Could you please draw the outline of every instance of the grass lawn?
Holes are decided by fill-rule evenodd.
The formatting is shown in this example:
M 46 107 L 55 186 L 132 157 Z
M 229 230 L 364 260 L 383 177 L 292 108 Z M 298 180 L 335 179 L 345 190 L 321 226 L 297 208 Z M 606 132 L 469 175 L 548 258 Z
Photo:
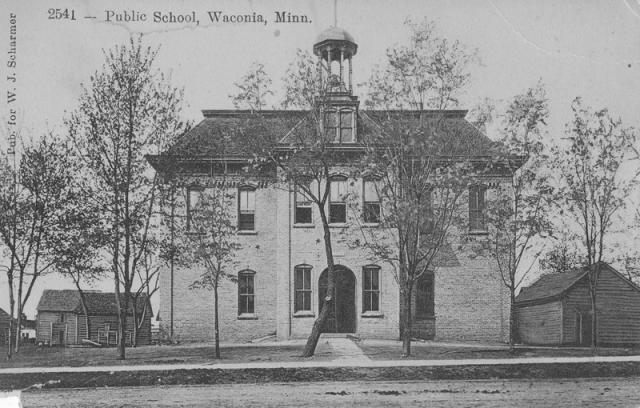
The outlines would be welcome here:
M 155 346 L 143 346 L 136 348 L 127 348 L 125 361 L 115 361 L 116 349 L 112 347 L 108 348 L 81 348 L 39 347 L 30 344 L 22 346 L 18 354 L 13 354 L 11 360 L 6 360 L 7 347 L 0 347 L 0 368 L 35 367 L 62 367 L 125 365 L 183 364 L 211 364 L 265 362 L 331 361 L 337 358 L 326 341 L 320 339 L 315 356 L 309 359 L 300 357 L 304 347 L 303 341 L 293 343 L 289 342 L 228 346 L 221 347 L 221 360 L 214 359 L 214 346 L 207 344 L 190 344 Z M 412 342 L 412 355 L 406 359 L 417 360 L 500 359 L 536 357 L 565 357 L 592 356 L 591 349 L 561 348 L 518 348 L 515 355 L 510 355 L 507 346 L 489 346 L 483 347 L 475 345 Z M 356 343 L 371 360 L 401 360 L 401 342 L 363 339 Z M 640 349 L 606 348 L 598 348 L 598 356 L 621 356 L 640 355 Z
M 500 359 L 546 357 L 579 357 L 594 356 L 590 348 L 542 348 L 518 347 L 514 355 L 509 354 L 508 347 L 504 347 L 452 346 L 433 345 L 428 342 L 411 342 L 411 356 L 405 359 L 418 360 L 447 360 L 470 359 Z M 393 342 L 385 342 L 364 339 L 357 344 L 371 360 L 401 360 L 402 346 L 401 341 Z M 640 348 L 597 348 L 597 356 L 625 356 L 640 355 Z
M 0 368 L 33 367 L 53 367 L 66 366 L 70 367 L 89 366 L 168 364 L 214 364 L 256 362 L 324 361 L 331 361 L 333 357 L 329 346 L 324 342 L 319 342 L 314 358 L 306 359 L 300 357 L 304 348 L 304 344 L 237 346 L 221 347 L 221 360 L 214 359 L 215 349 L 213 345 L 197 345 L 189 344 L 183 345 L 147 346 L 126 349 L 126 361 L 115 361 L 116 351 L 115 347 L 105 348 L 69 348 L 28 345 L 21 346 L 19 353 L 13 354 L 11 360 L 6 360 L 7 347 L 0 347 Z

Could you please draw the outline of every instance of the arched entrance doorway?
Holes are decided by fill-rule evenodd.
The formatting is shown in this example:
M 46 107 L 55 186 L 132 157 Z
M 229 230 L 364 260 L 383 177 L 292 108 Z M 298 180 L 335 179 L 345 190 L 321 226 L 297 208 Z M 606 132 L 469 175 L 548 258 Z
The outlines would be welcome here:
M 335 265 L 334 299 L 335 300 L 324 328 L 323 332 L 328 333 L 355 333 L 356 329 L 355 287 L 355 276 L 351 270 L 341 265 Z M 327 294 L 328 269 L 325 269 L 320 276 L 319 281 L 319 300 L 320 310 L 322 310 Z

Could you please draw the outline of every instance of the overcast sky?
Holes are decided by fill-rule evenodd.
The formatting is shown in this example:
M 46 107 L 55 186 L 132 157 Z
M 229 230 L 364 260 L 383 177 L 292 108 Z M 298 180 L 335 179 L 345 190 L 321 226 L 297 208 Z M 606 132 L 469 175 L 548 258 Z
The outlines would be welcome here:
M 63 120 L 65 113 L 75 109 L 82 87 L 103 64 L 103 51 L 127 42 L 132 33 L 144 33 L 145 44 L 160 48 L 155 67 L 172 72 L 173 85 L 184 88 L 185 119 L 201 120 L 201 109 L 233 108 L 228 94 L 253 61 L 265 62 L 267 72 L 277 84 L 298 49 L 311 50 L 317 35 L 334 23 L 334 1 L 89 1 L 63 0 L 55 3 L 40 1 L 4 1 L 0 6 L 0 39 L 3 73 L 0 78 L 4 95 L 9 91 L 17 95 L 14 102 L 3 101 L 0 116 L 6 122 L 12 108 L 22 113 L 24 126 L 33 137 L 48 131 L 64 134 Z M 407 41 L 408 31 L 403 23 L 408 16 L 418 23 L 426 17 L 436 23 L 438 35 L 477 48 L 483 64 L 473 70 L 473 81 L 460 107 L 469 110 L 483 98 L 504 99 L 514 96 L 541 79 L 546 84 L 550 105 L 550 130 L 552 137 L 562 137 L 564 124 L 571 120 L 571 100 L 580 95 L 593 108 L 608 108 L 628 126 L 640 125 L 640 0 L 580 1 L 514 1 L 510 0 L 438 1 L 413 0 L 367 1 L 341 0 L 337 6 L 337 24 L 351 34 L 358 45 L 353 74 L 355 84 L 368 80 L 373 65 L 384 62 L 386 48 Z M 70 283 L 49 276 L 41 281 L 27 306 L 27 315 L 32 318 L 43 287 L 72 287 Z M 244 15 L 261 16 L 267 23 L 212 23 L 208 11 L 230 16 Z M 170 11 L 175 16 L 194 16 L 199 23 L 154 23 L 154 12 L 168 17 Z M 307 17 L 310 23 L 276 23 L 276 11 Z M 8 309 L 6 279 L 3 271 L 0 280 L 0 308 Z M 50 19 L 52 5 L 73 14 L 75 19 Z M 10 37 L 11 14 L 15 15 L 17 38 L 14 50 Z M 145 14 L 146 21 L 118 22 L 117 16 L 124 18 L 125 13 L 140 21 Z M 6 140 L 0 140 L 0 147 L 6 150 Z M 8 67 L 14 55 L 16 67 Z M 355 92 L 362 95 L 365 91 L 356 87 Z

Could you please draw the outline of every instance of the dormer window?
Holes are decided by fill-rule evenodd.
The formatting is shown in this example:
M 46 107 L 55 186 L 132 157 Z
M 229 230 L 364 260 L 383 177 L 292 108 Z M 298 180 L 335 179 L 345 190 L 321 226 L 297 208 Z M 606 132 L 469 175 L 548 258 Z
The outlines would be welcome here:
M 341 110 L 337 111 L 327 111 L 326 116 L 325 125 L 328 139 L 333 139 L 336 143 L 350 143 L 355 141 L 354 126 L 354 116 L 352 110 Z

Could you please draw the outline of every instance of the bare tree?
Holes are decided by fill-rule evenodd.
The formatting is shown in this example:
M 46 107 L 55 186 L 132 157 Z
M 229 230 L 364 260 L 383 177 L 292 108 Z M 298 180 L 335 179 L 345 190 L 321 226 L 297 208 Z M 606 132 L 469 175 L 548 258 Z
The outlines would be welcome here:
M 12 314 L 17 300 L 16 318 L 15 351 L 19 351 L 20 326 L 24 308 L 36 281 L 42 275 L 50 271 L 51 262 L 47 262 L 46 253 L 52 245 L 52 232 L 62 221 L 60 217 L 61 209 L 72 193 L 69 187 L 71 176 L 67 170 L 70 166 L 69 159 L 64 153 L 59 142 L 52 141 L 50 137 L 43 137 L 31 146 L 24 147 L 17 173 L 13 173 L 6 165 L 3 169 L 5 179 L 12 179 L 13 183 L 3 184 L 0 194 L 0 235 L 11 259 L 8 275 L 9 279 L 10 307 Z M 15 300 L 14 289 L 18 294 Z
M 178 217 L 174 221 L 176 230 L 175 251 L 177 264 L 183 267 L 200 267 L 203 271 L 200 278 L 191 284 L 191 289 L 203 289 L 212 290 L 214 295 L 214 319 L 215 357 L 220 359 L 219 306 L 219 299 L 218 290 L 223 280 L 238 281 L 238 277 L 230 272 L 231 268 L 236 263 L 234 258 L 241 245 L 236 240 L 236 227 L 231 221 L 233 204 L 236 197 L 227 193 L 224 187 L 189 190 L 189 196 L 182 200 L 189 208 L 178 212 L 183 215 Z
M 235 107 L 239 109 L 246 106 L 252 111 L 260 111 L 263 107 L 267 106 L 267 97 L 274 94 L 271 90 L 272 81 L 264 70 L 265 64 L 253 62 L 246 74 L 241 78 L 240 82 L 234 84 L 238 89 L 237 94 L 229 95 Z
M 94 195 L 101 205 L 101 216 L 111 234 L 108 245 L 119 317 L 117 359 L 125 359 L 126 321 L 135 277 L 147 252 L 151 219 L 153 215 L 156 202 L 157 187 L 161 181 L 157 175 L 152 175 L 144 156 L 165 150 L 172 141 L 186 130 L 187 125 L 180 119 L 182 92 L 170 85 L 170 78 L 154 69 L 152 64 L 158 52 L 143 47 L 141 39 L 132 39 L 128 46 L 119 46 L 110 51 L 105 51 L 105 64 L 101 72 L 95 73 L 80 99 L 80 106 L 66 121 L 69 131 L 69 136 L 93 179 Z
M 100 210 L 93 199 L 89 179 L 82 173 L 81 160 L 75 157 L 75 152 L 71 147 L 65 146 L 64 154 L 71 159 L 69 165 L 66 169 L 69 175 L 67 187 L 71 193 L 68 200 L 60 207 L 60 222 L 50 228 L 51 242 L 46 253 L 46 258 L 51 264 L 53 269 L 65 277 L 71 278 L 78 291 L 85 316 L 86 330 L 86 338 L 90 340 L 91 328 L 90 315 L 82 285 L 86 284 L 90 286 L 106 277 L 109 269 L 108 264 L 102 255 L 107 243 L 108 233 L 100 216 Z
M 626 176 L 622 169 L 632 156 L 632 146 L 637 137 L 633 130 L 623 127 L 621 120 L 612 118 L 607 109 L 595 110 L 584 106 L 581 98 L 576 98 L 572 105 L 574 119 L 566 128 L 568 148 L 556 147 L 553 166 L 560 169 L 561 178 L 556 203 L 567 203 L 560 207 L 560 213 L 570 217 L 580 228 L 587 272 L 591 309 L 592 331 L 592 347 L 595 351 L 598 341 L 596 305 L 597 289 L 602 262 L 606 257 L 606 251 L 611 245 L 612 227 L 614 219 L 626 205 L 627 196 L 633 186 L 633 180 Z
M 365 142 L 366 152 L 360 172 L 363 177 L 374 180 L 381 203 L 380 220 L 384 227 L 395 232 L 394 243 L 379 239 L 370 231 L 363 228 L 363 242 L 355 243 L 369 248 L 373 257 L 391 265 L 400 290 L 401 306 L 401 337 L 403 341 L 403 356 L 410 356 L 412 329 L 412 299 L 415 283 L 434 268 L 438 254 L 450 236 L 463 221 L 462 209 L 467 207 L 469 187 L 477 182 L 477 175 L 483 172 L 483 163 L 472 163 L 471 156 L 486 149 L 488 140 L 483 136 L 477 138 L 477 131 L 458 118 L 452 121 L 446 110 L 456 106 L 470 78 L 468 68 L 479 60 L 476 51 L 470 51 L 458 42 L 451 43 L 436 36 L 434 24 L 426 20 L 419 24 L 407 20 L 406 24 L 410 30 L 409 46 L 397 45 L 387 50 L 387 60 L 384 66 L 377 67 L 367 84 L 369 89 L 367 107 L 382 110 L 365 112 L 371 122 L 368 138 Z
M 504 151 L 494 158 L 494 165 L 507 174 L 513 180 L 510 185 L 501 184 L 496 187 L 491 199 L 486 204 L 492 254 L 496 261 L 503 282 L 510 292 L 510 352 L 515 353 L 514 345 L 517 334 L 517 322 L 515 316 L 515 298 L 517 289 L 535 264 L 544 247 L 535 241 L 538 237 L 551 235 L 551 224 L 547 213 L 550 206 L 551 190 L 545 168 L 547 160 L 544 151 L 543 130 L 548 114 L 547 100 L 544 86 L 539 82 L 538 85 L 513 98 L 509 103 L 501 123 L 500 138 Z

